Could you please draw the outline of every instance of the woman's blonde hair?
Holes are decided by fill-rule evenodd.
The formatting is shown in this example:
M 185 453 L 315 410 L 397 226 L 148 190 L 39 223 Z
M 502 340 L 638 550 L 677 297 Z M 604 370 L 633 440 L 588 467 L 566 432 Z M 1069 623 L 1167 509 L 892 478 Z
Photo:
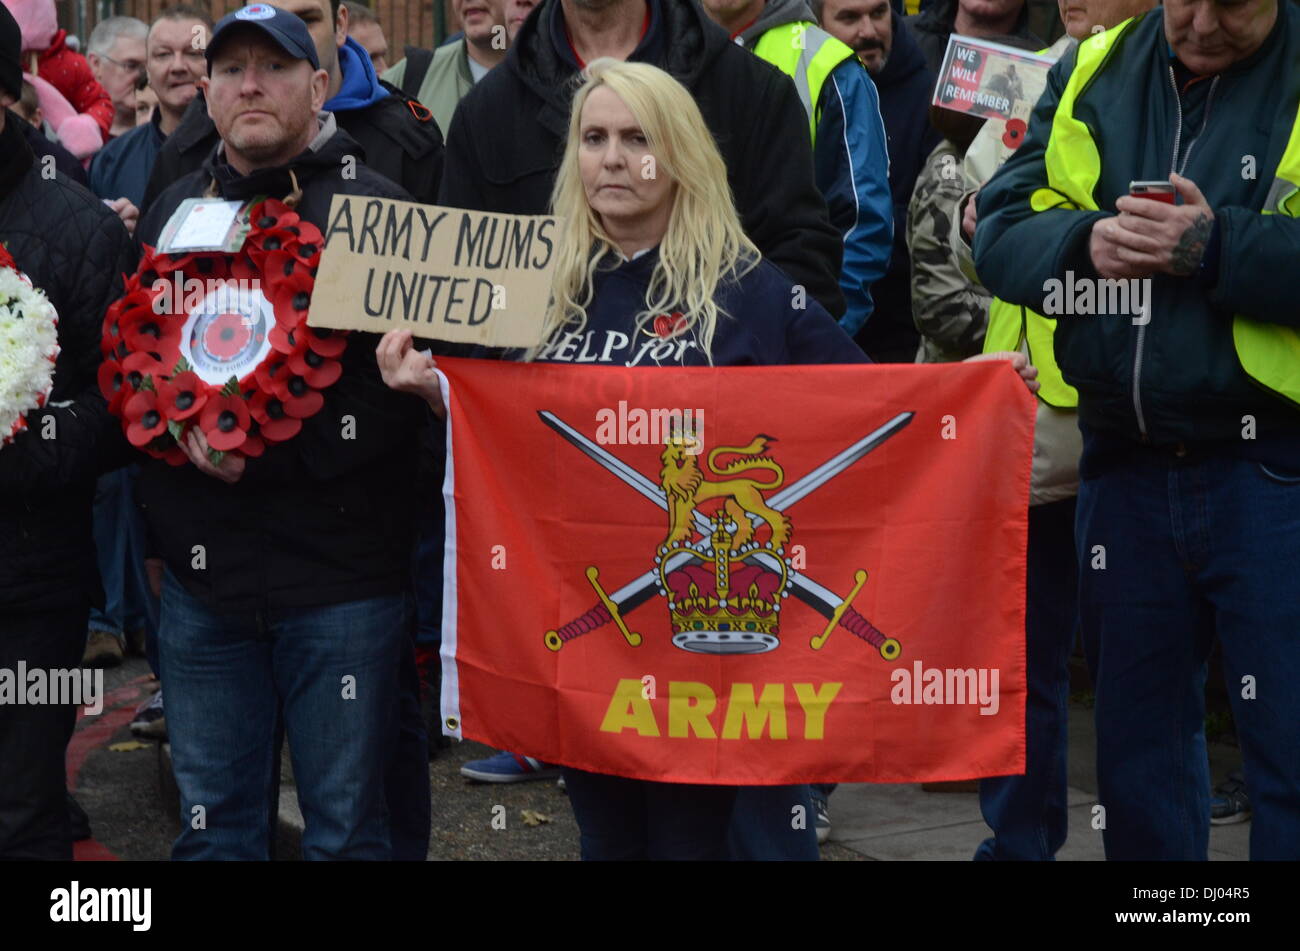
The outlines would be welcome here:
M 726 316 L 714 299 L 720 283 L 738 278 L 757 265 L 762 256 L 743 231 L 730 191 L 724 162 L 692 96 L 675 78 L 652 65 L 601 58 L 586 66 L 584 82 L 574 97 L 566 147 L 552 194 L 552 212 L 562 219 L 551 297 L 545 316 L 543 343 L 528 354 L 533 359 L 565 333 L 583 331 L 593 293 L 593 277 L 600 262 L 618 249 L 588 202 L 579 169 L 583 107 L 592 91 L 605 85 L 620 98 L 639 123 L 655 161 L 654 174 L 668 175 L 674 186 L 672 211 L 646 294 L 645 309 L 635 317 L 638 332 L 659 314 L 681 309 L 686 323 L 675 335 L 693 333 L 709 361 L 719 314 Z

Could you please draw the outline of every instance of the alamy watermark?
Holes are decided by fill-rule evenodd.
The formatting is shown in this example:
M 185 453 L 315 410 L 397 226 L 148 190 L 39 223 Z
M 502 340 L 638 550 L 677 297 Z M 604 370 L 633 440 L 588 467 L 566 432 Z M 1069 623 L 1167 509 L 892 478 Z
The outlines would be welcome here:
M 1043 285 L 1043 314 L 1050 317 L 1061 316 L 1130 316 L 1134 325 L 1144 325 L 1150 322 L 1152 294 L 1151 279 L 1095 279 L 1078 277 L 1072 270 L 1066 272 L 1065 281 L 1055 278 L 1048 279 Z
M 85 706 L 88 715 L 96 716 L 102 712 L 104 699 L 104 673 L 102 669 L 56 669 L 28 668 L 25 661 L 19 660 L 15 668 L 0 668 L 0 706 L 15 705 L 72 705 Z
M 596 431 L 596 442 L 603 445 L 665 445 L 671 442 L 680 444 L 687 455 L 697 455 L 703 450 L 705 437 L 704 409 L 652 408 L 629 407 L 627 401 L 621 399 L 616 408 L 601 408 L 595 413 Z

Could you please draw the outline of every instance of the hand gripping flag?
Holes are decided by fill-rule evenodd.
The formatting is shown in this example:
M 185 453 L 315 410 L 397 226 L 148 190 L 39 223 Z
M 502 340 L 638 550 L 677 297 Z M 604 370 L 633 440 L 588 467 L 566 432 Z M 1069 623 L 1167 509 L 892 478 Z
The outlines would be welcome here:
M 1025 557 L 1034 400 L 1007 364 L 627 369 L 444 359 L 444 397 L 448 403 L 442 697 L 443 732 L 586 770 L 652 780 L 691 783 L 770 784 L 818 781 L 939 781 L 1024 772 L 1024 667 Z

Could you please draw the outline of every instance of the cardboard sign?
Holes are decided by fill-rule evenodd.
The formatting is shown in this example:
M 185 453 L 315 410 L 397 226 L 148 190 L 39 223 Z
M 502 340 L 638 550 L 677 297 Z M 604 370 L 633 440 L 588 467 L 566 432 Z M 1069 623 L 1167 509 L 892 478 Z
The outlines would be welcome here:
M 543 316 L 549 297 L 559 226 L 555 217 L 487 213 L 371 197 L 334 195 L 308 318 L 310 326 L 382 333 L 392 329 L 408 329 L 420 337 L 498 347 L 528 347 L 540 342 Z
M 1047 73 L 1054 61 L 1053 57 L 1034 53 L 979 39 L 952 34 L 949 40 L 932 101 L 933 105 L 980 117 L 1027 122 L 1030 114 L 1046 85 Z

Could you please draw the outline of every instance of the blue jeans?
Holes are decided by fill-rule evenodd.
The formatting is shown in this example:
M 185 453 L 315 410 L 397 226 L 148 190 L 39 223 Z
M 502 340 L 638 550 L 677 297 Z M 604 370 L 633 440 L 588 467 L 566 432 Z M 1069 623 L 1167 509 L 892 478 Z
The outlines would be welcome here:
M 566 767 L 561 771 L 580 832 L 581 857 L 584 861 L 675 860 L 717 861 L 727 859 L 727 830 L 737 787 L 662 783 L 587 772 Z
M 1026 706 L 1026 774 L 985 779 L 980 782 L 980 809 L 994 835 L 981 843 L 973 857 L 977 860 L 1052 860 L 1067 837 L 1067 774 L 1069 657 L 1078 619 L 1076 598 L 1078 567 L 1074 538 L 1075 499 L 1068 499 L 1029 508 L 1027 567 L 1026 644 L 1027 689 Z
M 1206 860 L 1210 786 L 1204 737 L 1204 692 L 1208 650 L 1218 636 L 1254 813 L 1251 835 L 1251 858 L 1300 860 L 1300 637 L 1300 474 L 1193 448 L 1183 457 L 1153 450 L 1092 471 L 1087 432 L 1076 531 L 1080 563 L 1080 611 L 1085 640 L 1096 654 L 1099 801 L 1105 811 L 1104 842 L 1108 859 Z
M 728 842 L 731 859 L 739 861 L 819 861 L 820 853 L 816 837 L 815 814 L 812 802 L 812 787 L 805 785 L 785 785 L 781 786 L 747 786 L 738 788 L 730 824 Z
M 281 743 L 287 731 L 298 796 L 305 822 L 302 858 L 388 860 L 392 853 L 385 781 L 398 731 L 398 682 L 401 653 L 409 643 L 410 605 L 405 594 L 305 609 L 242 615 L 217 615 L 188 594 L 168 571 L 164 579 L 160 652 L 175 776 L 180 792 L 182 830 L 173 847 L 173 859 L 268 860 L 275 830 Z

